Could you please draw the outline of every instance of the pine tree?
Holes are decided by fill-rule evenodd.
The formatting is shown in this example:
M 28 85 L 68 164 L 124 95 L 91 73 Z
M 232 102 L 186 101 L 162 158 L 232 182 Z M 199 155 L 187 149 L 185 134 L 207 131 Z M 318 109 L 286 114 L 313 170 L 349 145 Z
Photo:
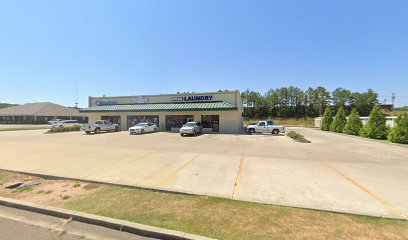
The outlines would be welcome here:
M 343 133 L 351 135 L 358 135 L 360 130 L 363 126 L 363 125 L 358 112 L 357 109 L 354 108 L 351 112 L 349 116 L 346 124 L 343 130 Z
M 392 142 L 399 143 L 408 144 L 408 113 L 400 113 L 396 121 L 396 125 L 397 126 L 393 127 L 388 136 L 388 139 Z
M 325 131 L 329 131 L 330 129 L 331 123 L 332 125 L 333 119 L 331 110 L 332 109 L 328 106 L 325 111 L 323 117 L 321 127 L 321 129 Z
M 331 125 L 330 126 L 330 131 L 341 133 L 342 133 L 344 128 L 346 124 L 346 115 L 343 107 L 340 107 L 337 112 L 335 117 Z
M 360 136 L 365 137 L 376 139 L 386 139 L 388 130 L 386 126 L 386 120 L 383 113 L 382 112 L 378 106 L 376 106 L 378 105 L 374 106 L 370 113 L 368 122 L 360 131 Z

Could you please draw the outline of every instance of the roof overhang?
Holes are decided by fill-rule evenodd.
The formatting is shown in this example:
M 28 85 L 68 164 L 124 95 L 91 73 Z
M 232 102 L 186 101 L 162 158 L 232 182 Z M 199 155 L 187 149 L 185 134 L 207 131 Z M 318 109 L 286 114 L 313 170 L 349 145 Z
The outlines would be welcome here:
M 238 110 L 237 106 L 229 103 L 223 102 L 186 102 L 182 103 L 146 103 L 142 104 L 120 105 L 113 105 L 95 106 L 85 109 L 79 111 L 85 113 L 94 112 L 169 112 L 192 111 L 229 111 Z

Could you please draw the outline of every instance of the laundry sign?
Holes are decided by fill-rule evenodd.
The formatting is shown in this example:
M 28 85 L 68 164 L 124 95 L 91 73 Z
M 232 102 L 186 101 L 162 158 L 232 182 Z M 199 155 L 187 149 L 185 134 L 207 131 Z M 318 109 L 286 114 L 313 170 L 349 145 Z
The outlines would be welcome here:
M 171 101 L 211 101 L 213 97 L 214 96 L 208 95 L 194 95 L 192 96 L 187 96 L 173 97 L 172 96 Z

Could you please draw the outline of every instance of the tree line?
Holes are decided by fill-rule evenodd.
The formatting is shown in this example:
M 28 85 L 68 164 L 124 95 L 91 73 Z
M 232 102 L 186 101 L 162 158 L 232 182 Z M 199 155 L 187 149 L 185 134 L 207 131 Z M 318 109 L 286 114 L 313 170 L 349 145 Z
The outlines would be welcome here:
M 291 86 L 268 90 L 264 95 L 258 92 L 247 90 L 241 93 L 241 97 L 244 105 L 244 117 L 258 119 L 271 117 L 288 118 L 301 118 L 322 116 L 325 110 L 329 106 L 333 106 L 336 110 L 340 107 L 351 106 L 346 110 L 350 112 L 352 108 L 357 109 L 361 116 L 368 116 L 371 110 L 378 102 L 378 94 L 369 88 L 366 92 L 352 92 L 344 88 L 338 88 L 331 92 L 325 88 L 320 86 L 315 88 L 310 87 L 305 91 L 297 87 Z
M 395 121 L 395 125 L 392 129 L 388 127 L 387 128 L 385 115 L 377 105 L 375 105 L 370 112 L 367 124 L 363 125 L 358 112 L 354 107 L 347 119 L 344 107 L 340 106 L 334 118 L 332 116 L 332 109 L 329 107 L 326 108 L 321 124 L 321 129 L 324 131 L 329 131 L 341 133 L 375 139 L 387 139 L 392 142 L 397 143 L 408 144 L 408 113 L 404 112 L 400 113 Z

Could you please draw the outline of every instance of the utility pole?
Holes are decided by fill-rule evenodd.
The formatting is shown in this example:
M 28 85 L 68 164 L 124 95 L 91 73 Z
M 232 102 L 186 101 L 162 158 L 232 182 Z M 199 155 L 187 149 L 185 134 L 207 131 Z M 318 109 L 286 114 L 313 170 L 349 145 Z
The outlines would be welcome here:
M 393 92 L 392 95 L 391 99 L 392 97 L 392 111 L 394 111 L 394 107 L 396 96 L 395 97 L 395 92 Z
M 76 95 L 75 104 L 75 108 L 78 109 L 78 86 L 76 86 Z

